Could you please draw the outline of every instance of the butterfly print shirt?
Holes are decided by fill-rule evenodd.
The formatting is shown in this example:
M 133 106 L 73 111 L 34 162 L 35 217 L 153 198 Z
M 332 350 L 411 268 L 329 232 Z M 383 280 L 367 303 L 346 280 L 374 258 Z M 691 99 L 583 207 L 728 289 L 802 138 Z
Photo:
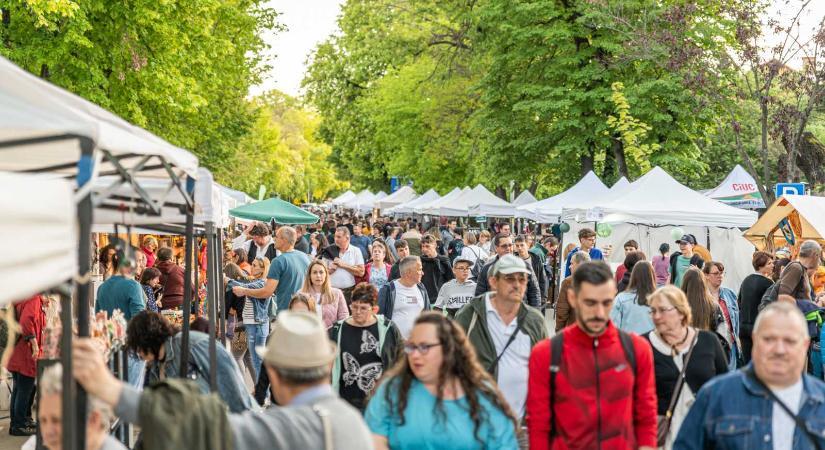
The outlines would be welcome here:
M 374 390 L 377 379 L 383 374 L 383 365 L 380 355 L 378 323 L 376 323 L 368 327 L 356 327 L 345 322 L 342 324 L 341 349 L 342 368 L 339 393 L 342 398 L 361 411 L 365 410 L 367 397 Z

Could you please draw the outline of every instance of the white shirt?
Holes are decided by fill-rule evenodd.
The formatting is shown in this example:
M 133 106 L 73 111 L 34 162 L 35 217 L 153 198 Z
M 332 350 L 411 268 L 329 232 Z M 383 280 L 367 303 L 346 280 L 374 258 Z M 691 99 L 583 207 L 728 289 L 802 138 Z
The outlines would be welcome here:
M 424 308 L 424 300 L 422 294 L 417 285 L 411 287 L 407 287 L 400 283 L 400 280 L 395 280 L 395 300 L 392 315 L 392 320 L 397 326 L 402 336 L 405 340 L 409 337 L 415 321 Z
M 518 418 L 523 418 L 525 414 L 525 407 L 529 370 L 528 364 L 531 351 L 531 339 L 524 331 L 519 331 L 516 337 L 503 354 L 504 348 L 512 335 L 517 329 L 517 318 L 513 319 L 509 324 L 505 324 L 498 312 L 494 308 L 490 299 L 490 293 L 486 293 L 485 298 L 486 314 L 488 330 L 496 350 L 496 356 L 502 355 L 498 362 L 497 383 L 504 397 Z
M 340 289 L 346 289 L 355 286 L 355 278 L 353 274 L 346 270 L 339 267 L 330 276 L 330 282 L 332 287 Z M 351 265 L 364 265 L 364 260 L 360 249 L 352 245 L 349 245 L 346 251 L 339 254 L 340 260 L 346 264 Z
M 796 424 L 792 417 L 787 414 L 784 409 L 773 401 L 772 420 L 773 450 L 791 450 L 793 447 L 793 438 L 796 428 Z M 801 377 L 798 382 L 786 388 L 780 389 L 772 389 L 773 393 L 793 412 L 797 415 L 800 407 L 803 388 L 803 382 Z
M 246 235 L 242 234 L 232 240 L 232 244 L 233 250 L 241 248 L 245 250 L 248 255 L 251 250 L 252 245 L 255 245 L 257 248 L 256 254 L 256 258 L 262 258 L 265 254 L 267 249 L 270 245 L 274 245 L 274 240 L 270 237 L 267 242 L 264 246 L 259 246 L 251 239 L 246 240 Z M 280 252 L 276 250 L 276 256 L 280 255 Z
M 489 258 L 489 254 L 483 249 L 477 245 L 471 245 L 463 247 L 460 257 L 470 260 L 475 264 L 479 262 L 478 260 L 485 261 Z

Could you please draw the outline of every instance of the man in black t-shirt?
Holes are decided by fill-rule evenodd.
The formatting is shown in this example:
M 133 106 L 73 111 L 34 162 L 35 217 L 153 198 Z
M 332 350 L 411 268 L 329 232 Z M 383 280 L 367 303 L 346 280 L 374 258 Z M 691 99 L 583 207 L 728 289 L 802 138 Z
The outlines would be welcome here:
M 334 363 L 332 374 L 333 389 L 346 401 L 363 412 L 366 407 L 366 401 L 376 386 L 376 382 L 387 368 L 392 366 L 403 340 L 400 331 L 392 321 L 377 314 L 378 308 L 377 304 L 378 294 L 374 286 L 367 283 L 360 283 L 353 289 L 351 308 L 352 316 L 333 325 L 329 332 L 330 339 L 337 343 L 338 355 Z

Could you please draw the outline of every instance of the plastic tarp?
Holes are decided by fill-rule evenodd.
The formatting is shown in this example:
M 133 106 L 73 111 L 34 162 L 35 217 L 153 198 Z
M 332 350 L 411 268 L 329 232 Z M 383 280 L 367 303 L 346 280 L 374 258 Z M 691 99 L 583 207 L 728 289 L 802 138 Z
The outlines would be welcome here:
M 0 282 L 4 288 L 0 292 L 0 305 L 24 299 L 69 280 L 77 273 L 78 258 L 77 215 L 75 207 L 73 186 L 65 180 L 40 176 L 0 172 L 0 191 L 6 193 L 0 197 L 0 208 L 3 212 L 0 222 L 0 245 L 7 249 L 6 255 L 0 262 Z
M 398 215 L 415 213 L 415 208 L 422 206 L 440 198 L 440 196 L 434 189 L 430 189 L 419 197 L 391 208 L 386 211 L 387 214 Z
M 282 224 L 313 224 L 319 221 L 319 217 L 290 203 L 277 198 L 271 198 L 265 200 L 242 206 L 230 210 L 231 215 L 242 219 L 255 220 L 266 222 L 273 220 L 277 223 Z
M 512 204 L 517 207 L 518 206 L 526 205 L 527 204 L 534 203 L 538 201 L 535 196 L 528 191 L 529 190 L 524 190 L 513 200 Z
M 656 167 L 630 185 L 600 199 L 591 207 L 575 206 L 569 210 L 565 209 L 564 218 L 579 221 L 590 221 L 589 217 L 598 216 L 598 222 L 615 223 L 625 222 L 652 225 L 666 225 L 720 227 L 726 228 L 737 227 L 749 227 L 757 221 L 757 212 L 734 208 L 707 197 L 681 184 L 659 167 Z
M 181 208 L 184 204 L 184 200 L 180 192 L 173 186 L 170 180 L 146 178 L 137 178 L 138 183 L 153 200 L 163 205 L 160 215 L 151 215 L 128 209 L 116 210 L 109 208 L 96 208 L 93 216 L 95 232 L 112 232 L 111 228 L 115 223 L 132 225 L 185 224 L 186 218 Z M 211 173 L 206 168 L 200 168 L 195 186 L 194 200 L 195 204 L 194 224 L 202 225 L 206 222 L 213 222 L 217 228 L 225 228 L 229 226 L 229 210 L 237 205 L 235 199 L 224 192 L 223 187 L 213 181 Z M 93 182 L 93 197 L 105 190 L 119 178 L 116 177 L 100 177 Z M 129 184 L 122 184 L 113 192 L 119 198 L 125 197 L 137 199 Z
M 812 239 L 822 242 L 825 238 L 825 197 L 792 195 L 787 195 L 777 199 L 751 227 L 744 233 L 744 237 L 755 244 L 759 248 L 769 248 L 772 238 L 777 245 L 787 245 L 782 231 L 776 229 L 780 222 L 796 211 L 800 219 L 801 235 L 794 235 L 796 242 Z
M 460 188 L 456 187 L 445 195 L 444 196 L 430 202 L 422 204 L 414 208 L 414 211 L 419 214 L 430 215 L 441 215 L 441 208 L 442 206 L 451 202 L 457 198 L 472 190 L 468 187 Z
M 353 200 L 356 196 L 355 192 L 349 190 L 330 201 L 334 205 L 342 205 L 347 202 Z
M 761 209 L 765 208 L 765 204 L 755 180 L 744 168 L 737 164 L 723 182 L 715 188 L 708 191 L 704 194 L 708 197 L 737 208 L 756 209 Z
M 563 209 L 572 208 L 585 201 L 588 201 L 608 194 L 610 189 L 590 170 L 582 179 L 566 191 L 549 198 L 533 203 L 517 207 L 516 212 L 516 217 L 524 218 L 536 221 L 542 223 L 555 223 L 559 221 Z
M 411 186 L 403 186 L 393 193 L 375 202 L 374 207 L 381 210 L 385 210 L 410 201 L 417 197 L 416 191 Z
M 198 161 L 193 154 L 175 146 L 82 98 L 32 75 L 4 58 L 0 57 L 0 142 L 74 134 L 92 138 L 99 148 L 109 151 L 114 155 L 137 155 L 120 162 L 127 170 L 137 167 L 145 155 L 153 157 L 149 163 L 145 162 L 140 176 L 168 178 L 168 173 L 160 163 L 160 158 L 192 177 L 196 176 Z M 80 147 L 76 139 L 1 148 L 0 170 L 17 171 L 44 170 L 69 175 L 77 173 L 76 164 L 80 158 Z M 102 161 L 94 167 L 103 174 L 112 173 L 115 168 L 110 162 Z

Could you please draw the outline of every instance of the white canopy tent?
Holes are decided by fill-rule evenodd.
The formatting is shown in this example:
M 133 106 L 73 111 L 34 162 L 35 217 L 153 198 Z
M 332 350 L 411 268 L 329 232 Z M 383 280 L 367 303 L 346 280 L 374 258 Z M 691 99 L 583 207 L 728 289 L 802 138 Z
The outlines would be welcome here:
M 616 190 L 621 189 L 631 184 L 626 177 L 623 176 L 618 180 L 611 187 L 611 192 Z
M 407 202 L 402 203 L 385 211 L 388 214 L 396 215 L 411 214 L 415 213 L 415 208 L 416 208 L 440 198 L 440 196 L 433 188 L 423 194 Z
M 234 198 L 236 206 L 240 206 L 255 202 L 253 198 L 244 192 L 232 189 L 224 186 L 220 186 L 221 190 L 228 196 Z
M 379 191 L 373 198 L 369 200 L 365 203 L 360 206 L 359 212 L 366 214 L 370 213 L 375 207 L 376 202 L 380 201 L 387 197 L 387 193 L 383 191 Z
M 360 192 L 353 198 L 342 205 L 345 208 L 355 210 L 361 210 L 361 208 L 372 203 L 376 195 L 366 189 Z
M 754 209 L 761 209 L 765 208 L 765 204 L 754 178 L 741 166 L 737 164 L 723 182 L 715 188 L 708 191 L 704 194 L 708 197 L 737 208 Z
M 821 242 L 825 241 L 825 197 L 810 196 L 804 195 L 785 195 L 776 200 L 758 220 L 744 233 L 744 237 L 762 249 L 788 245 L 782 231 L 777 228 L 780 222 L 796 213 L 799 220 L 800 232 L 794 234 L 794 238 L 797 243 L 811 239 Z
M 512 204 L 516 207 L 528 204 L 537 202 L 538 201 L 534 195 L 527 190 L 523 190 L 513 201 Z
M 573 205 L 565 210 L 563 219 L 582 219 L 595 209 L 599 208 L 598 215 L 604 215 L 599 222 L 616 223 L 626 222 L 653 225 L 709 226 L 714 227 L 749 227 L 757 220 L 757 213 L 731 207 L 709 198 L 681 184 L 659 167 L 655 167 L 629 186 L 597 199 L 592 206 L 584 207 Z
M 611 190 L 590 170 L 582 179 L 569 189 L 552 197 L 533 203 L 516 207 L 516 217 L 530 219 L 542 223 L 555 223 L 559 221 L 563 209 L 567 208 L 571 208 L 582 202 L 591 200 L 605 195 Z
M 514 217 L 515 213 L 515 209 L 514 205 L 496 196 L 484 187 L 483 185 L 479 184 L 466 196 L 462 198 L 462 201 L 456 205 L 456 210 L 464 210 L 464 206 L 467 205 L 467 213 L 462 215 L 498 217 Z
M 7 194 L 0 196 L 0 208 L 4 213 L 0 219 L 0 245 L 9 250 L 0 263 L 0 282 L 4 287 L 0 293 L 0 306 L 23 299 L 72 279 L 77 272 L 78 261 L 77 230 L 76 225 L 77 219 L 73 186 L 65 180 L 48 177 L 0 172 L 0 191 Z M 13 249 L 25 249 L 20 252 Z
M 469 187 L 460 188 L 456 187 L 444 196 L 425 204 L 423 204 L 415 208 L 415 212 L 419 214 L 429 215 L 433 215 L 437 216 L 441 215 L 441 209 L 442 205 L 448 204 L 471 190 Z
M 352 190 L 347 190 L 347 191 L 335 198 L 331 202 L 332 204 L 338 206 L 342 205 L 347 202 L 352 200 L 357 196 Z
M 403 186 L 393 193 L 375 202 L 374 207 L 385 211 L 400 204 L 408 202 L 416 198 L 417 196 L 416 192 L 411 186 Z

